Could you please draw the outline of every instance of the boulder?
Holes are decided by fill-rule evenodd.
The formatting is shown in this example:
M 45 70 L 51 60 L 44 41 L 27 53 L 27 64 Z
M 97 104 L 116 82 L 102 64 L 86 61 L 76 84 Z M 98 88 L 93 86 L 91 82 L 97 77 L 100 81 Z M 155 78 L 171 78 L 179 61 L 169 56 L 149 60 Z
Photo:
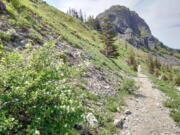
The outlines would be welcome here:
M 125 116 L 121 116 L 119 119 L 115 119 L 114 121 L 114 125 L 116 128 L 120 128 L 123 129 L 124 121 L 125 123 L 126 117 Z
M 86 119 L 87 123 L 92 127 L 97 127 L 98 125 L 98 121 L 92 113 L 88 113 L 90 114 L 87 114 Z
M 74 129 L 78 131 L 83 130 L 83 126 L 79 124 L 75 124 L 74 127 Z
M 126 110 L 125 113 L 127 115 L 131 115 L 133 113 L 129 110 Z
M 180 92 L 180 86 L 175 88 L 179 91 L 177 92 Z

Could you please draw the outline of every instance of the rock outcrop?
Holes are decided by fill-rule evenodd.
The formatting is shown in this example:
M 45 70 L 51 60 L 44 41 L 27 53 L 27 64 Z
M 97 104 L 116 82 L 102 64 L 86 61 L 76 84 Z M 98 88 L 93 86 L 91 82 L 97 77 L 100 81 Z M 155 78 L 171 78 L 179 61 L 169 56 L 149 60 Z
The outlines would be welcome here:
M 168 48 L 162 44 L 164 43 L 162 43 L 151 34 L 151 31 L 148 25 L 147 24 L 136 12 L 132 11 L 125 7 L 124 6 L 116 5 L 117 6 L 113 6 L 109 9 L 102 13 L 97 16 L 97 18 L 102 25 L 104 19 L 108 17 L 110 21 L 114 24 L 114 28 L 115 32 L 120 33 L 121 37 L 122 38 L 128 41 L 129 43 L 138 48 L 145 48 L 149 50 L 156 49 L 159 47 L 166 48 Z

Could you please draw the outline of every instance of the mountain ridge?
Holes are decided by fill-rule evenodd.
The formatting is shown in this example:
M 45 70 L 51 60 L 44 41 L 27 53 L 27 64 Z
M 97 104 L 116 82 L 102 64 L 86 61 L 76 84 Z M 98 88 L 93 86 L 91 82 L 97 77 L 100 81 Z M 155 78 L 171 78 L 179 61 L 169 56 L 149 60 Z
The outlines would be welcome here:
M 152 49 L 158 50 L 159 48 L 157 47 L 163 48 L 170 51 L 175 50 L 165 45 L 154 36 L 153 36 L 149 27 L 147 23 L 134 11 L 132 11 L 128 8 L 124 6 L 119 5 L 115 5 L 111 7 L 98 15 L 97 18 L 100 22 L 102 25 L 104 18 L 108 17 L 110 21 L 114 24 L 114 28 L 115 32 L 120 33 L 122 38 L 128 41 L 129 43 L 138 48 L 145 48 L 149 50 L 154 50 Z

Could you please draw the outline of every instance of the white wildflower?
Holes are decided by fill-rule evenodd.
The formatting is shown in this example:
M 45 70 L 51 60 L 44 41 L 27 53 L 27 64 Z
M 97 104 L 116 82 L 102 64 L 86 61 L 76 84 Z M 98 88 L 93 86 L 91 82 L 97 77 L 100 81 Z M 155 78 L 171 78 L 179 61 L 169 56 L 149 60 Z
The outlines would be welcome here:
M 16 118 L 12 118 L 12 121 L 16 120 L 14 119 Z
M 35 135 L 40 135 L 40 131 L 38 130 L 36 130 L 35 133 Z
M 75 110 L 74 106 L 73 108 L 72 106 L 71 111 L 74 112 Z

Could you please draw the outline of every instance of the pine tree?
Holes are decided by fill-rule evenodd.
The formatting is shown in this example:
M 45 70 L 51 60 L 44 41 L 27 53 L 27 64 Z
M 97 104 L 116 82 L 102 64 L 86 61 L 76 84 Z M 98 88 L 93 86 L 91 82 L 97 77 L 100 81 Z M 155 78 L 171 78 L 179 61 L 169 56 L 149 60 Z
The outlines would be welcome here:
M 101 33 L 100 31 L 101 35 L 100 38 L 103 43 L 105 44 L 105 49 L 104 47 L 105 52 L 104 52 L 107 57 L 118 57 L 119 55 L 117 48 L 118 47 L 114 45 L 115 39 L 115 35 L 116 37 L 114 30 L 113 32 L 113 27 L 112 22 L 111 24 L 109 20 L 107 17 L 104 21 L 104 22 L 101 26 Z
M 149 54 L 148 57 L 148 65 L 149 71 L 152 75 L 154 72 L 154 64 L 152 54 Z
M 128 44 L 126 40 L 125 43 L 125 49 L 128 50 Z
M 133 70 L 136 71 L 137 71 L 137 64 L 134 51 L 132 50 L 134 49 L 130 49 L 130 51 L 128 53 L 129 57 L 128 55 L 128 64 L 133 66 Z
M 83 23 L 84 21 L 84 19 L 82 10 L 80 8 L 79 13 L 79 18 Z
M 159 62 L 157 56 L 154 62 L 154 64 L 155 68 L 160 69 L 161 67 L 161 63 Z
M 99 20 L 97 18 L 93 18 L 95 17 L 90 15 L 88 18 L 86 23 L 91 27 L 94 29 L 99 31 L 101 28 Z
M 81 9 L 80 8 L 79 13 L 76 9 L 70 8 L 69 9 L 67 12 L 67 14 L 71 15 L 71 16 L 80 20 L 83 22 L 85 21 L 85 15 L 83 15 L 83 13 Z

